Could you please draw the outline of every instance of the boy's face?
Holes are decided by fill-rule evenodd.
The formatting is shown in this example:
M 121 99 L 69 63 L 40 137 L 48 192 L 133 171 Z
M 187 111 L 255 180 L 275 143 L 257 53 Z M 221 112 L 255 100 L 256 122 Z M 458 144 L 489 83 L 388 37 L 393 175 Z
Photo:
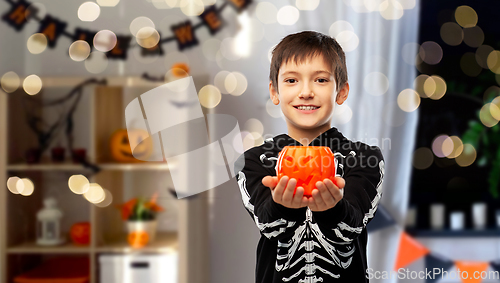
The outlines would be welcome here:
M 317 130 L 325 131 L 329 129 L 333 113 L 335 102 L 340 105 L 347 99 L 349 88 L 348 82 L 341 90 L 336 90 L 336 83 L 331 68 L 324 61 L 322 55 L 304 61 L 305 63 L 297 65 L 291 60 L 288 64 L 282 63 L 278 76 L 278 87 L 279 93 L 273 88 L 271 81 L 269 85 L 270 92 L 270 96 L 274 104 L 277 105 L 281 102 L 281 109 L 286 119 L 289 129 L 298 130 Z

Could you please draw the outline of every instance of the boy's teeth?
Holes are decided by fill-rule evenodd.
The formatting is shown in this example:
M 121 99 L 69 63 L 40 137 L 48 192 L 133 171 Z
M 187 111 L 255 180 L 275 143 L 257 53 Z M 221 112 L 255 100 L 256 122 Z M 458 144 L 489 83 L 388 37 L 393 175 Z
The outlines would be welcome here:
M 298 106 L 298 109 L 303 110 L 311 110 L 316 109 L 319 107 L 309 106 Z

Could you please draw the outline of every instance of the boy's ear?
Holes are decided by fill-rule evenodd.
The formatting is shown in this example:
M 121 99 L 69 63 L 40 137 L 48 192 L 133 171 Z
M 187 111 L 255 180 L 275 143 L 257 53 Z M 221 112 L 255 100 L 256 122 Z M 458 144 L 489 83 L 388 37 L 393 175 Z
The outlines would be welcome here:
M 350 83 L 346 82 L 343 88 L 338 91 L 336 98 L 336 103 L 339 105 L 343 104 L 347 98 L 349 93 L 349 84 Z
M 279 95 L 275 88 L 273 86 L 271 80 L 269 83 L 269 87 L 270 97 L 273 103 L 273 104 L 278 105 L 280 101 L 279 100 Z

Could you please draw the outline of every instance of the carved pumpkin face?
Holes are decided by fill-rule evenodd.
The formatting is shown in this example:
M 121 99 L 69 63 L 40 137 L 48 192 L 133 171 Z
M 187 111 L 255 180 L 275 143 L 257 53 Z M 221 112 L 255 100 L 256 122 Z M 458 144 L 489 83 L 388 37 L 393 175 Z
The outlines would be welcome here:
M 110 146 L 111 154 L 114 160 L 121 162 L 140 162 L 147 159 L 151 155 L 153 148 L 152 140 L 149 136 L 148 132 L 143 130 L 139 129 L 128 131 L 125 129 L 121 129 L 114 132 L 110 140 Z M 134 150 L 134 154 L 132 154 L 129 138 L 134 140 L 133 144 L 137 144 Z M 142 159 L 142 160 L 134 158 L 134 155 Z
M 73 224 L 70 230 L 70 236 L 73 242 L 78 245 L 88 245 L 90 242 L 90 223 L 88 222 L 79 222 L 81 223 L 77 223 Z
M 149 235 L 147 232 L 140 230 L 138 231 L 136 231 L 129 233 L 128 238 L 128 242 L 132 248 L 141 248 L 145 246 L 146 246 L 149 241 Z
M 279 154 L 276 168 L 278 179 L 280 179 L 285 175 L 290 178 L 294 178 L 298 181 L 296 187 L 304 187 L 304 196 L 312 196 L 312 191 L 315 187 L 316 182 L 328 178 L 334 181 L 336 164 L 336 160 L 330 148 L 325 146 L 285 146 Z

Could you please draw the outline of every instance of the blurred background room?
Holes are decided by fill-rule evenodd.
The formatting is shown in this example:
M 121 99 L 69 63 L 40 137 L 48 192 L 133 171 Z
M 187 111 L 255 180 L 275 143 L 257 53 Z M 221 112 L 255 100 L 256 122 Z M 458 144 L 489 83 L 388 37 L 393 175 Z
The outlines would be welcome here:
M 346 103 L 335 108 L 332 124 L 350 139 L 381 147 L 385 160 L 383 196 L 374 219 L 368 225 L 368 257 L 370 282 L 500 282 L 500 55 L 499 2 L 463 0 L 270 0 L 94 0 L 88 1 L 0 0 L 0 185 L 0 283 L 70 282 L 115 283 L 246 283 L 254 282 L 256 247 L 261 234 L 244 207 L 235 177 L 200 193 L 179 199 L 174 184 L 175 175 L 192 185 L 195 180 L 215 184 L 210 169 L 204 174 L 195 174 L 188 166 L 162 160 L 143 162 L 154 155 L 151 143 L 142 143 L 149 134 L 147 129 L 126 131 L 135 120 L 127 120 L 126 109 L 143 94 L 167 83 L 192 77 L 203 114 L 223 114 L 235 117 L 241 131 L 241 145 L 235 155 L 225 154 L 228 163 L 245 150 L 263 143 L 265 139 L 288 131 L 280 109 L 269 98 L 269 69 L 272 49 L 285 35 L 311 29 L 335 37 L 346 53 L 350 90 Z M 450 276 L 421 277 L 421 270 L 447 271 Z M 180 130 L 172 138 L 189 145 L 190 135 Z M 172 105 L 179 110 L 191 104 L 180 99 Z M 458 270 L 467 272 L 470 278 L 452 277 Z M 396 270 L 405 270 L 404 276 L 393 276 Z M 214 119 L 207 126 L 221 127 Z M 136 104 L 139 111 L 147 106 Z

